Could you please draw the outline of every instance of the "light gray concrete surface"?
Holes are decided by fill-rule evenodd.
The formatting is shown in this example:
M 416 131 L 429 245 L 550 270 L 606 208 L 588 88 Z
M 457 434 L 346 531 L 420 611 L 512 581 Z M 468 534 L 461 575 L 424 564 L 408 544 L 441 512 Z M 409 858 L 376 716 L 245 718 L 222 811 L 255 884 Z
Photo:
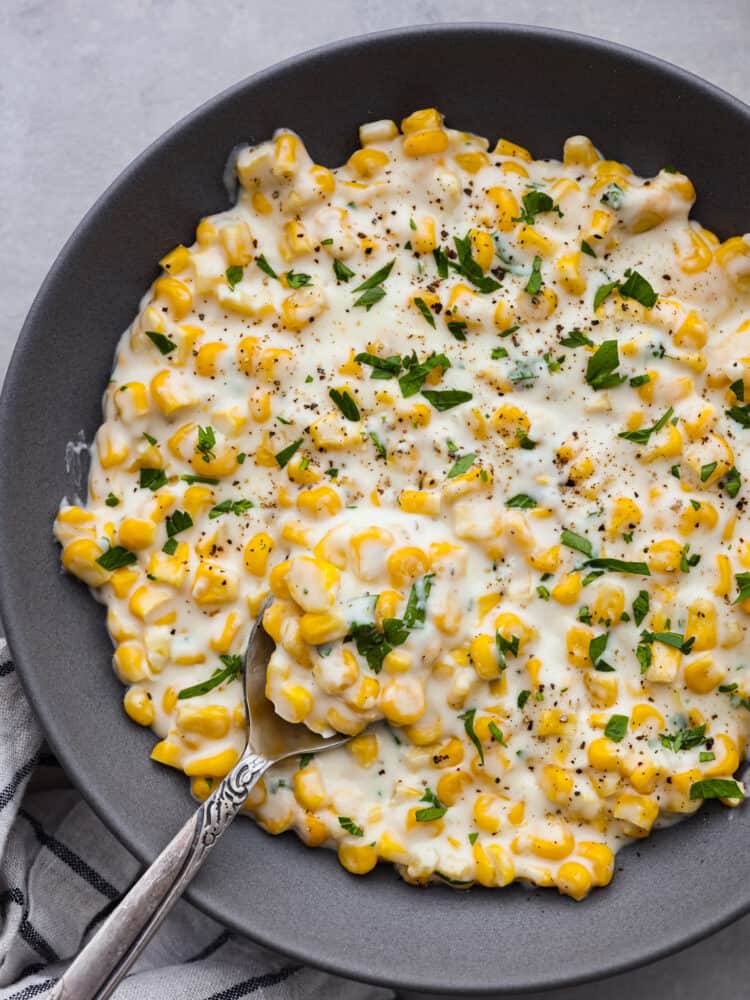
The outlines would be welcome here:
M 138 152 L 187 112 L 235 81 L 287 56 L 334 39 L 376 30 L 426 22 L 497 20 L 561 27 L 623 42 L 683 65 L 750 103 L 750 0 L 570 0 L 566 4 L 549 0 L 452 0 L 286 0 L 117 0 L 0 0 L 0 275 L 4 318 L 0 327 L 0 383 L 24 317 L 40 283 L 67 236 L 93 201 Z M 742 1000 L 750 995 L 750 921 L 749 917 L 680 955 L 597 985 L 543 995 L 548 1000 L 706 1000 Z

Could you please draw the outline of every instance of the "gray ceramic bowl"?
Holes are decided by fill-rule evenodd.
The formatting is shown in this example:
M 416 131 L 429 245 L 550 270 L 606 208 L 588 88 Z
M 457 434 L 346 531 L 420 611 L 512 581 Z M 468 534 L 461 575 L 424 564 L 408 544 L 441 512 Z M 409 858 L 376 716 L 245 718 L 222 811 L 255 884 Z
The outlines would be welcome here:
M 72 489 L 65 463 L 65 444 L 81 433 L 90 441 L 100 420 L 100 401 L 118 339 L 156 273 L 154 262 L 177 242 L 191 242 L 196 219 L 228 205 L 221 179 L 226 157 L 236 143 L 261 141 L 283 124 L 302 133 L 316 161 L 336 165 L 352 150 L 358 123 L 437 104 L 451 125 L 519 141 L 541 156 L 558 156 L 566 136 L 584 131 L 608 154 L 647 174 L 674 163 L 692 177 L 700 194 L 697 217 L 724 236 L 750 229 L 750 109 L 686 72 L 631 50 L 553 30 L 497 25 L 463 25 L 408 29 L 346 41 L 295 58 L 239 84 L 187 117 L 148 149 L 121 175 L 87 215 L 56 261 L 29 314 L 7 377 L 0 412 L 0 553 L 0 608 L 18 667 L 54 750 L 99 815 L 140 858 L 149 862 L 193 807 L 184 778 L 149 761 L 152 735 L 129 723 L 121 709 L 121 689 L 110 668 L 111 649 L 102 611 L 81 584 L 60 573 L 50 526 L 60 497 Z M 292 834 L 272 839 L 249 822 L 236 823 L 191 888 L 189 897 L 206 912 L 264 944 L 344 975 L 428 991 L 513 992 L 583 981 L 654 959 L 717 929 L 750 908 L 750 806 L 735 811 L 712 808 L 619 854 L 615 882 L 579 904 L 549 891 L 417 889 L 407 886 L 385 865 L 364 879 L 347 875 L 330 852 L 306 849 Z M 102 121 L 103 136 L 116 123 Z

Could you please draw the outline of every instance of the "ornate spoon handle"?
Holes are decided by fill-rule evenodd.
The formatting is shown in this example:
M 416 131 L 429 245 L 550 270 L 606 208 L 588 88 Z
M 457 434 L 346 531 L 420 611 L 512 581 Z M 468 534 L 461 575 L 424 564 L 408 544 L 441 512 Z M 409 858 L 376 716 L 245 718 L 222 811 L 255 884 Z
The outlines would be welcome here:
M 107 1000 L 160 925 L 162 921 L 203 863 L 210 851 L 229 826 L 255 784 L 273 762 L 248 749 L 210 797 L 201 805 L 129 891 L 65 972 L 51 993 L 52 1000 Z

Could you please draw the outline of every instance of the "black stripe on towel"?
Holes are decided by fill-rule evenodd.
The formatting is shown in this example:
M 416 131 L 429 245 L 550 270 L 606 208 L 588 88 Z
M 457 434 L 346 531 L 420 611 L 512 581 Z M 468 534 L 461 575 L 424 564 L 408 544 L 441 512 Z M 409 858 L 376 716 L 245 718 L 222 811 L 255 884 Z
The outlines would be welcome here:
M 23 940 L 48 963 L 61 961 L 59 956 L 42 935 L 36 930 L 27 917 L 28 910 L 23 892 L 18 887 L 11 887 L 0 894 L 0 904 L 10 900 L 22 908 L 22 918 L 19 927 L 19 933 Z
M 56 838 L 46 832 L 37 820 L 22 808 L 18 814 L 25 819 L 32 828 L 39 843 L 70 867 L 76 874 L 108 899 L 115 900 L 120 898 L 120 892 L 105 878 L 95 870 L 77 854 Z
M 29 1000 L 49 990 L 57 982 L 57 978 L 51 978 L 25 987 L 19 991 L 10 995 L 6 1000 Z
M 11 802 L 20 786 L 32 771 L 37 761 L 37 753 L 29 761 L 16 771 L 8 785 L 0 792 L 0 811 Z
M 265 974 L 251 978 L 210 996 L 205 1000 L 240 1000 L 260 989 L 272 986 L 284 981 L 301 970 L 302 966 L 293 966 L 282 969 L 278 972 Z
M 204 960 L 212 955 L 227 943 L 231 935 L 229 931 L 225 929 L 213 941 L 192 957 L 186 960 L 189 963 Z

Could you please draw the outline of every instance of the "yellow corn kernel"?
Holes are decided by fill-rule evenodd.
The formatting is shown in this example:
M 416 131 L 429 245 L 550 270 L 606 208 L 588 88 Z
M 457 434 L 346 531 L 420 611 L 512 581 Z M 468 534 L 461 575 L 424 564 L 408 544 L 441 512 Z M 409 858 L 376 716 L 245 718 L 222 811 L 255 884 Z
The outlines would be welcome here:
M 562 806 L 569 802 L 574 786 L 574 781 L 570 774 L 558 765 L 549 764 L 544 766 L 540 782 L 540 787 L 548 799 Z
M 383 143 L 395 138 L 398 134 L 398 127 L 394 121 L 387 119 L 381 119 L 381 120 L 365 123 L 359 127 L 359 140 L 361 145 L 366 146 L 377 142 Z
M 295 332 L 299 332 L 318 318 L 327 309 L 327 299 L 322 289 L 317 286 L 312 285 L 300 288 L 284 299 L 281 308 L 281 317 L 286 328 Z
M 403 676 L 396 676 L 387 681 L 382 688 L 380 696 L 380 708 L 385 718 L 397 725 L 409 725 L 418 721 L 424 713 L 426 706 L 424 688 L 419 680 Z
M 695 310 L 691 310 L 685 318 L 673 336 L 674 343 L 679 347 L 686 349 L 699 350 L 703 348 L 707 342 L 709 329 L 707 323 Z
M 233 749 L 227 749 L 217 754 L 190 761 L 184 767 L 185 774 L 189 776 L 199 776 L 219 778 L 223 778 L 232 770 L 239 758 L 239 753 Z
M 432 216 L 421 216 L 416 224 L 416 228 L 411 237 L 412 246 L 414 251 L 419 254 L 425 254 L 430 253 L 437 247 L 435 220 Z M 432 304 L 422 294 L 422 298 L 428 305 Z
M 171 600 L 171 595 L 162 589 L 150 586 L 144 585 L 135 590 L 129 599 L 129 611 L 142 621 L 152 621 L 157 613 L 161 612 L 163 606 Z
M 115 670 L 120 680 L 124 683 L 134 684 L 145 679 L 149 676 L 148 665 L 144 649 L 140 643 L 129 641 L 117 646 L 113 658 Z
M 299 493 L 297 500 L 297 507 L 300 511 L 318 519 L 333 516 L 342 509 L 342 503 L 338 493 L 331 486 L 319 486 Z
M 201 346 L 195 359 L 195 369 L 198 374 L 205 377 L 211 377 L 216 375 L 217 371 L 217 362 L 223 352 L 227 350 L 227 345 L 220 342 L 210 342 Z
M 473 258 L 483 271 L 487 271 L 490 267 L 494 259 L 495 251 L 495 245 L 490 233 L 484 230 L 478 229 L 470 229 L 469 234 L 470 244 Z
M 404 136 L 403 143 L 403 150 L 405 155 L 415 157 L 437 154 L 445 151 L 448 145 L 448 136 L 442 129 L 436 128 L 412 132 Z
M 299 556 L 293 559 L 285 577 L 285 582 L 291 597 L 305 612 L 326 612 L 332 605 L 339 585 L 340 575 L 336 566 L 324 559 Z
M 590 665 L 589 645 L 594 635 L 593 631 L 585 626 L 576 624 L 569 629 L 566 635 L 566 649 L 568 661 L 574 666 L 582 668 Z
M 208 218 L 204 218 L 199 223 L 196 229 L 196 241 L 203 247 L 207 247 L 215 243 L 217 236 L 217 231 L 214 225 Z
M 229 710 L 225 706 L 217 704 L 199 707 L 183 704 L 177 708 L 177 715 L 176 719 L 179 729 L 186 733 L 196 734 L 207 739 L 221 739 L 227 736 L 231 727 L 231 720 Z
M 662 443 L 656 445 L 641 455 L 643 461 L 648 463 L 654 461 L 659 458 L 673 458 L 679 456 L 682 451 L 682 437 L 679 430 L 676 426 L 669 424 L 664 430 L 666 437 L 662 436 Z
M 493 429 L 498 433 L 505 443 L 506 447 L 513 448 L 519 447 L 521 439 L 528 434 L 531 426 L 530 421 L 526 413 L 518 407 L 512 404 L 503 404 L 492 415 L 491 422 Z
M 564 575 L 556 585 L 552 589 L 550 593 L 553 599 L 559 603 L 565 605 L 570 605 L 576 602 L 582 590 L 581 574 L 577 572 L 573 572 Z
M 281 132 L 274 138 L 274 146 L 272 172 L 274 176 L 290 180 L 298 171 L 298 155 L 302 145 L 297 136 L 289 132 Z
M 407 586 L 426 574 L 430 567 L 429 557 L 422 549 L 414 546 L 407 546 L 395 550 L 388 555 L 387 565 L 390 581 L 395 587 L 402 587 Z
M 686 641 L 693 637 L 694 641 L 692 648 L 692 652 L 699 652 L 711 649 L 716 645 L 717 639 L 716 610 L 713 603 L 707 599 L 698 599 L 689 605 L 685 633 Z
M 565 822 L 560 822 L 558 826 L 551 828 L 549 836 L 536 836 L 532 835 L 529 839 L 531 852 L 535 855 L 550 860 L 560 860 L 568 856 L 573 850 L 575 843 L 573 835 Z
M 251 203 L 254 210 L 261 215 L 270 215 L 273 211 L 273 203 L 260 191 L 255 191 L 251 197 Z
M 460 153 L 456 154 L 455 159 L 457 164 L 468 173 L 472 174 L 476 173 L 491 162 L 487 153 L 481 150 L 476 150 L 470 152 Z
M 656 642 L 652 648 L 652 660 L 645 673 L 646 679 L 652 683 L 658 683 L 671 684 L 676 678 L 682 658 L 681 650 Z
M 212 794 L 213 788 L 213 778 L 196 777 L 191 780 L 191 794 L 200 801 L 204 801 Z
M 454 768 L 461 764 L 464 758 L 464 747 L 462 741 L 456 737 L 452 737 L 435 750 L 432 760 L 433 765 L 440 769 Z
M 713 690 L 724 681 L 726 674 L 724 670 L 716 665 L 711 657 L 704 656 L 692 661 L 684 667 L 684 680 L 687 687 L 696 694 L 706 694 Z
M 404 864 L 408 859 L 408 855 L 404 847 L 396 838 L 386 831 L 380 837 L 377 844 L 377 851 L 381 858 L 395 864 Z
M 376 866 L 378 858 L 378 852 L 374 846 L 363 844 L 340 843 L 338 847 L 338 858 L 341 865 L 352 874 L 361 875 L 367 874 Z
M 569 861 L 563 863 L 558 870 L 556 877 L 556 884 L 561 894 L 567 895 L 578 901 L 584 898 L 589 892 L 593 883 L 591 875 L 585 866 L 575 861 Z
M 343 638 L 348 633 L 348 623 L 342 614 L 338 612 L 310 612 L 303 615 L 300 621 L 300 630 L 303 640 L 311 645 L 320 645 Z
M 651 572 L 664 573 L 673 573 L 679 570 L 682 556 L 683 546 L 677 541 L 673 539 L 665 539 L 652 543 L 648 550 L 648 565 Z
M 654 706 L 646 703 L 642 703 L 634 706 L 631 713 L 630 721 L 633 728 L 640 728 L 644 726 L 653 724 L 655 728 L 661 730 L 665 728 L 666 724 L 664 717 Z
M 280 694 L 285 701 L 285 711 L 282 716 L 289 721 L 295 723 L 303 722 L 310 714 L 313 708 L 313 696 L 303 685 L 286 682 L 280 687 Z
M 253 237 L 247 222 L 241 221 L 222 226 L 219 232 L 219 240 L 223 247 L 226 254 L 228 265 L 244 267 L 252 262 L 254 255 Z
M 165 739 L 157 743 L 153 748 L 150 755 L 151 759 L 159 763 L 176 768 L 181 769 L 181 759 L 182 753 L 180 747 L 172 743 Z
M 488 196 L 497 208 L 496 225 L 501 232 L 510 232 L 515 228 L 519 213 L 519 204 L 512 192 L 508 188 L 501 186 L 494 186 L 487 191 Z
M 494 794 L 484 793 L 477 796 L 474 802 L 472 815 L 475 823 L 482 830 L 493 835 L 499 832 L 501 824 L 500 799 Z
M 575 296 L 582 296 L 586 289 L 586 280 L 581 273 L 581 252 L 577 252 L 561 255 L 556 262 L 557 280 L 568 293 Z
M 266 532 L 258 532 L 246 544 L 243 555 L 244 565 L 246 570 L 256 576 L 261 577 L 265 575 L 269 556 L 273 550 L 275 544 L 273 538 Z
M 612 850 L 604 843 L 588 841 L 579 841 L 576 850 L 578 855 L 590 862 L 591 871 L 593 876 L 593 884 L 599 886 L 605 886 L 611 881 L 614 871 L 614 856 Z
M 125 693 L 124 700 L 124 707 L 127 714 L 133 721 L 142 726 L 151 726 L 155 719 L 155 710 L 151 699 L 149 695 L 143 688 L 136 687 L 132 687 Z
M 239 590 L 238 580 L 232 571 L 225 568 L 221 563 L 205 560 L 199 564 L 194 577 L 191 592 L 194 599 L 199 606 L 230 603 L 237 599 Z
M 149 411 L 149 399 L 146 387 L 142 382 L 129 382 L 119 387 L 113 394 L 115 406 L 119 414 L 126 422 L 146 415 Z
M 441 775 L 437 783 L 436 788 L 437 796 L 442 803 L 448 806 L 455 805 L 466 787 L 471 784 L 472 779 L 465 771 L 459 770 L 453 770 Z
M 440 511 L 440 496 L 437 492 L 433 492 L 421 490 L 403 490 L 400 494 L 398 500 L 398 505 L 400 509 L 407 513 L 424 515 L 429 516 L 437 516 Z
M 150 383 L 151 394 L 159 409 L 166 417 L 170 417 L 181 410 L 189 408 L 195 404 L 196 398 L 190 387 L 180 374 L 168 369 L 163 369 L 154 376 Z
M 619 688 L 617 677 L 612 674 L 595 671 L 587 671 L 584 675 L 583 679 L 591 701 L 594 706 L 598 708 L 611 707 L 616 702 Z
M 645 796 L 622 794 L 616 797 L 612 811 L 614 817 L 624 821 L 642 831 L 649 832 L 658 814 L 659 808 L 657 802 Z
M 681 514 L 678 523 L 678 529 L 682 535 L 688 536 L 696 530 L 703 528 L 707 530 L 713 530 L 718 522 L 718 514 L 715 507 L 709 501 L 701 501 L 696 508 L 691 504 L 686 507 Z
M 192 293 L 187 285 L 173 277 L 161 277 L 154 283 L 154 293 L 156 298 L 162 297 L 166 298 L 170 305 L 173 317 L 178 322 L 184 318 L 192 308 L 193 300 Z
M 576 725 L 576 716 L 572 713 L 557 709 L 545 709 L 540 713 L 540 717 L 537 729 L 537 735 L 541 737 L 554 736 L 561 736 L 575 733 Z
M 214 632 L 210 640 L 211 649 L 220 654 L 227 654 L 239 633 L 241 625 L 240 615 L 232 610 L 226 617 L 222 626 L 220 618 L 217 623 L 220 627 L 219 632 Z
M 489 680 L 499 677 L 501 672 L 494 636 L 484 633 L 474 637 L 470 644 L 470 653 L 471 659 L 478 676 L 485 680 Z
M 598 770 L 607 771 L 618 771 L 620 768 L 620 763 L 617 744 L 605 737 L 591 741 L 588 748 L 588 759 L 590 766 Z
M 585 136 L 579 135 L 569 137 L 565 142 L 563 149 L 563 162 L 565 166 L 574 166 L 591 167 L 602 158 L 591 141 Z
M 187 268 L 190 258 L 190 251 L 183 245 L 178 245 L 159 261 L 160 266 L 172 275 L 179 274 Z
M 718 554 L 716 557 L 718 579 L 713 591 L 717 596 L 724 597 L 728 597 L 732 588 L 732 570 L 730 560 L 726 555 Z
M 360 767 L 366 768 L 372 765 L 378 758 L 379 749 L 377 735 L 372 732 L 367 732 L 355 737 L 348 743 L 348 748 L 351 753 Z
M 618 623 L 625 607 L 625 594 L 621 587 L 611 583 L 602 583 L 598 589 L 591 606 L 592 614 L 597 621 L 608 625 Z
M 103 555 L 104 550 L 97 542 L 89 538 L 79 538 L 70 542 L 63 548 L 62 561 L 64 568 L 69 572 L 78 577 L 91 587 L 97 587 L 102 585 L 109 579 L 110 573 L 97 563 L 97 559 Z
M 557 569 L 559 565 L 561 549 L 559 545 L 554 545 L 547 549 L 542 549 L 534 551 L 527 556 L 527 560 L 530 565 L 542 573 L 554 573 Z
M 401 130 L 405 135 L 427 129 L 437 129 L 442 127 L 443 119 L 443 115 L 435 108 L 419 109 L 403 119 L 401 123 Z
M 147 548 L 153 544 L 156 533 L 156 526 L 152 520 L 127 517 L 121 522 L 118 534 L 119 543 L 127 549 L 136 550 Z
M 499 138 L 493 151 L 497 155 L 515 158 L 528 163 L 532 162 L 533 156 L 527 149 L 504 138 Z
M 305 809 L 315 811 L 327 805 L 329 800 L 319 768 L 312 764 L 298 770 L 293 774 L 292 783 L 295 797 L 300 805 Z

